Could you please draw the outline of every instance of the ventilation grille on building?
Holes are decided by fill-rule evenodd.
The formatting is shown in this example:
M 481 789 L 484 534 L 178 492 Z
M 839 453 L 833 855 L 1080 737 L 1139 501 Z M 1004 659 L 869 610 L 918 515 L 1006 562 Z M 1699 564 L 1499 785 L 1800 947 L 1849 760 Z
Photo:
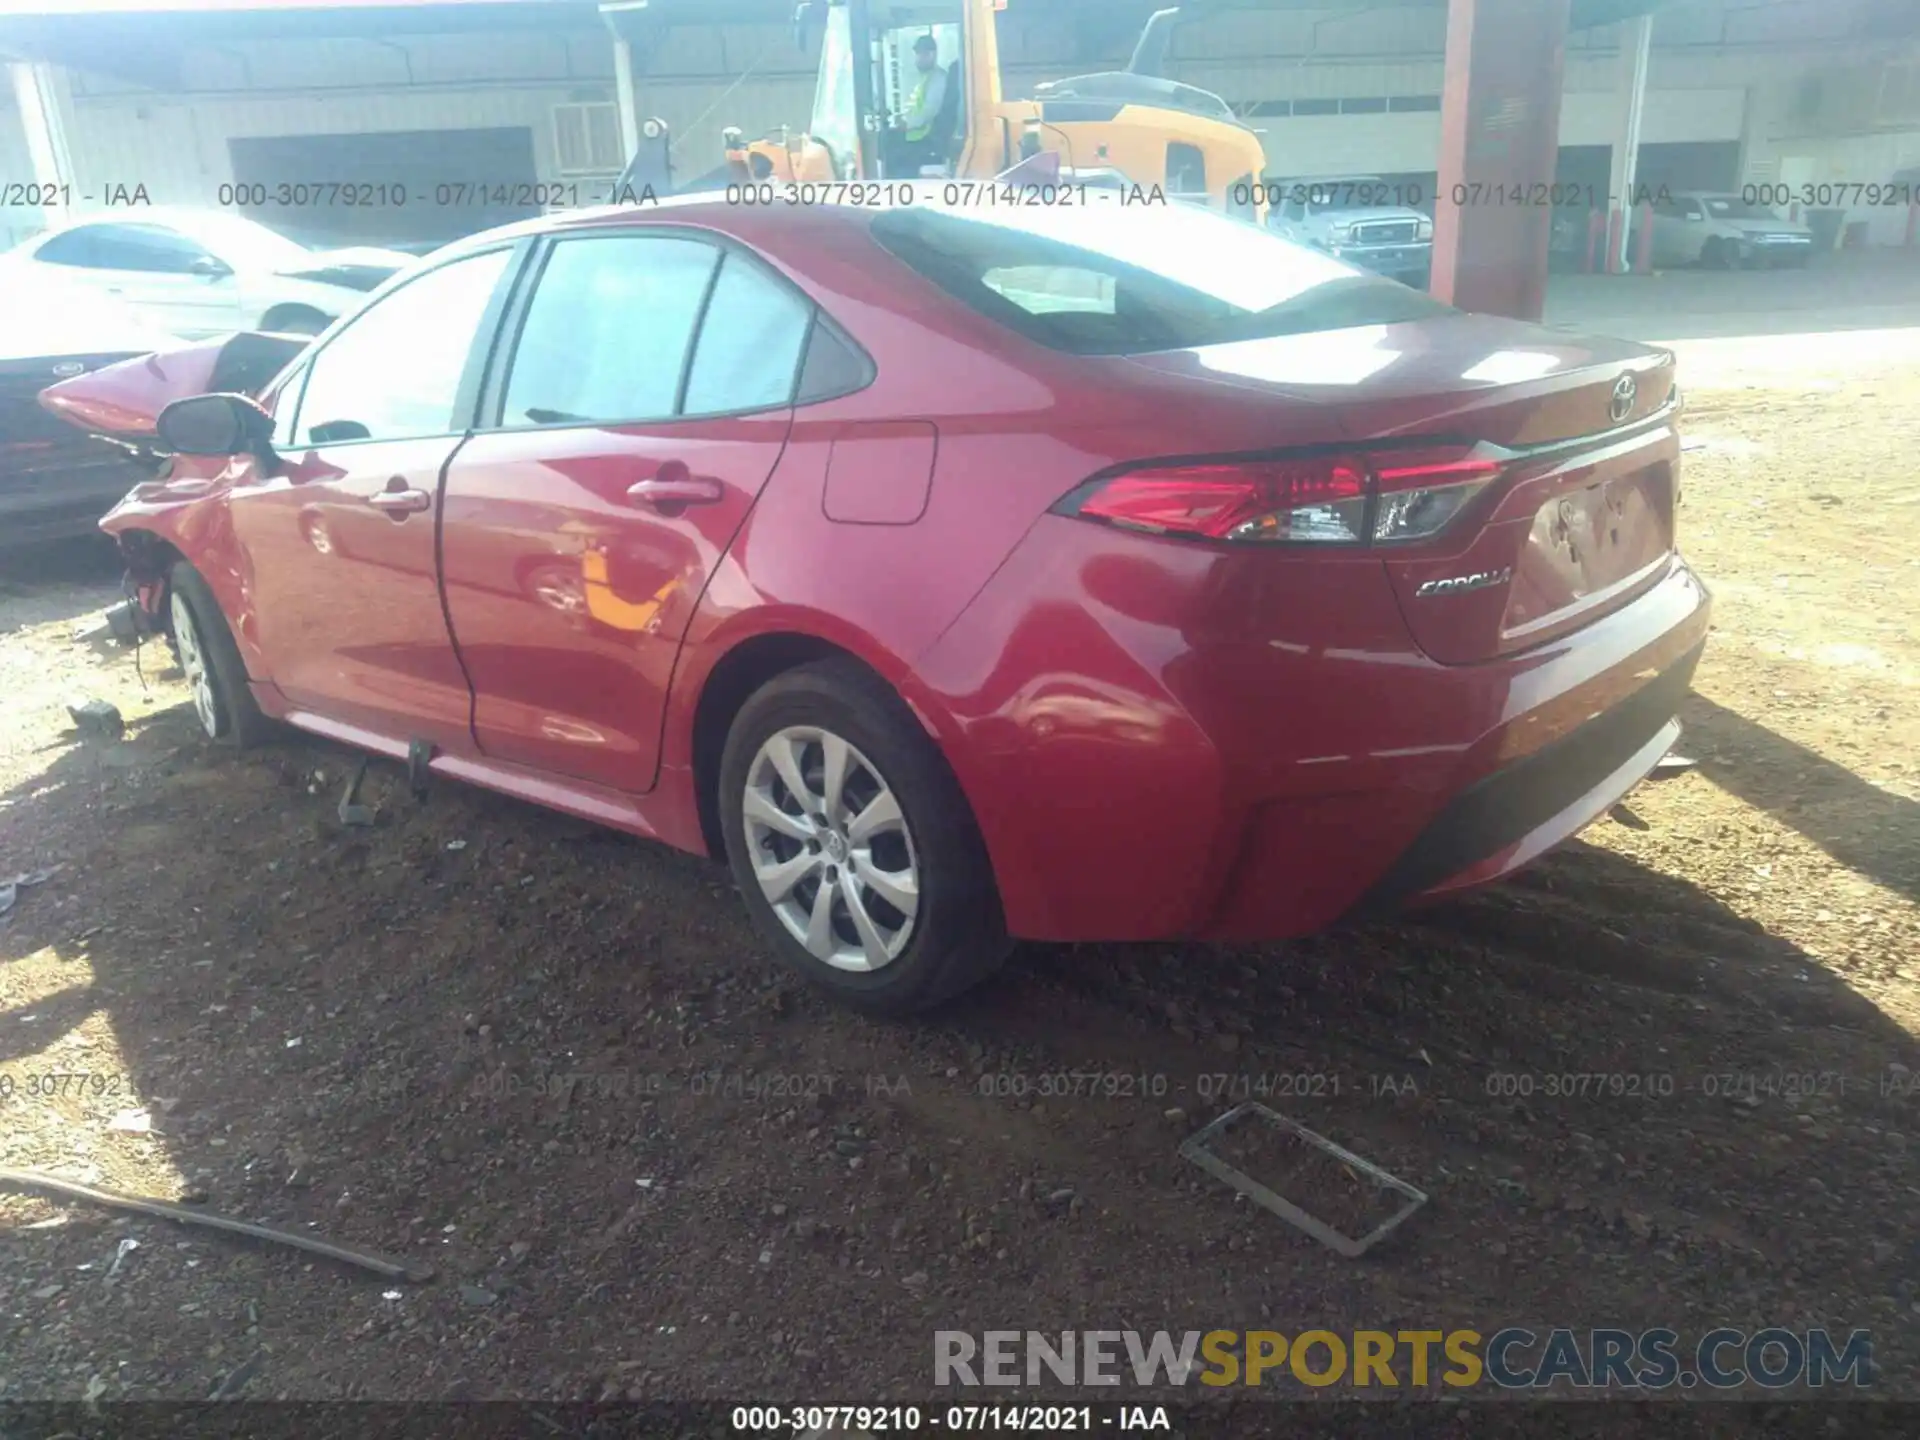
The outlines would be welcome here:
M 619 173 L 624 166 L 617 106 L 611 103 L 556 104 L 553 111 L 559 171 L 563 174 Z

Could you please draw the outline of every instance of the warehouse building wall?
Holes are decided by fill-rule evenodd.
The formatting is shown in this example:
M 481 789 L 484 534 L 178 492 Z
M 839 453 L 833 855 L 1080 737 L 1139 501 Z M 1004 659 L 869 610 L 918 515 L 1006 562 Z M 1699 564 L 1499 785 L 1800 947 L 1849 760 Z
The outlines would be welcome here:
M 484 155 L 461 132 L 521 137 L 501 148 L 501 168 L 545 186 L 603 184 L 619 169 L 611 38 L 589 27 L 545 32 L 233 43 L 194 52 L 181 91 L 161 94 L 85 72 L 72 73 L 71 142 L 82 188 L 143 183 L 156 203 L 212 204 L 236 179 L 257 179 L 263 156 L 310 155 L 321 171 L 344 151 L 320 137 L 375 136 L 361 150 L 413 148 L 404 173 L 428 176 L 434 167 L 418 153 L 442 136 L 463 181 Z M 1920 84 L 1886 79 L 1885 51 L 1776 36 L 1736 7 L 1688 2 L 1659 16 L 1644 125 L 1643 177 L 1670 167 L 1723 184 L 1784 173 L 1819 180 L 1887 176 L 1920 160 L 1920 117 L 1905 110 Z M 1175 47 L 1174 75 L 1223 95 L 1263 135 L 1271 175 L 1432 174 L 1438 149 L 1445 10 L 1434 7 L 1227 11 L 1182 28 Z M 807 123 L 817 53 L 799 51 L 787 25 L 678 27 L 639 77 L 639 108 L 673 127 L 678 175 L 696 177 L 721 164 L 721 131 L 735 125 L 751 137 Z M 1617 28 L 1578 33 L 1568 53 L 1560 138 L 1569 178 L 1603 177 L 1622 85 Z M 1124 64 L 1130 37 L 1114 36 L 1109 54 L 1090 54 L 1064 11 L 1003 16 L 1004 87 L 1014 97 L 1049 79 Z M 20 175 L 18 121 L 8 98 L 0 99 L 0 161 Z M 36 222 L 32 212 L 0 213 L 9 233 Z M 1809 110 L 1805 88 L 1818 77 L 1828 98 Z M 262 215 L 298 230 L 303 217 Z M 294 180 L 346 179 L 318 172 Z

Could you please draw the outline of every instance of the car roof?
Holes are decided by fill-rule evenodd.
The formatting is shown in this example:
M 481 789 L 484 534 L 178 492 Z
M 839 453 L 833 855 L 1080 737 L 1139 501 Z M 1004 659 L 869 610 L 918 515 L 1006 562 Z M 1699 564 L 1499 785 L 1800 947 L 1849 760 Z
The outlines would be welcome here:
M 711 230 L 751 242 L 761 235 L 812 231 L 817 234 L 864 228 L 874 214 L 885 213 L 885 209 L 838 203 L 810 204 L 780 201 L 764 206 L 745 206 L 727 201 L 723 192 L 701 192 L 696 194 L 669 196 L 639 204 L 611 204 L 537 216 L 504 224 L 454 241 L 432 253 L 435 258 L 450 258 L 457 254 L 510 241 L 577 229 L 627 225 L 672 224 Z

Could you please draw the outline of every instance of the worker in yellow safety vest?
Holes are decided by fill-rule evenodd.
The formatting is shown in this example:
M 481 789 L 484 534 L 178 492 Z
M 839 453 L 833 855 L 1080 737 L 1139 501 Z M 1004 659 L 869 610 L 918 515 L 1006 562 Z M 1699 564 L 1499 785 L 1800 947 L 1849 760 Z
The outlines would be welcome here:
M 943 162 L 947 158 L 943 152 L 951 136 L 935 136 L 932 131 L 945 103 L 948 81 L 947 71 L 939 64 L 937 43 L 931 35 L 923 35 L 915 41 L 914 50 L 918 81 L 909 96 L 905 110 L 895 121 L 896 128 L 890 136 L 887 157 L 889 175 L 895 178 L 916 175 L 921 166 Z

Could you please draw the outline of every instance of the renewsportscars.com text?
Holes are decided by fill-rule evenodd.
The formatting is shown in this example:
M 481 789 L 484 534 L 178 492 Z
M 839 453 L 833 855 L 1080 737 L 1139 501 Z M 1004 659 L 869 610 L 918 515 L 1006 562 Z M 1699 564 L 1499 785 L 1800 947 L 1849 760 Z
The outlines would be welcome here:
M 934 1383 L 944 1387 L 1071 1385 L 1101 1387 L 1168 1385 L 1447 1388 L 1693 1389 L 1871 1386 L 1874 1382 L 1871 1335 L 1859 1329 L 1837 1338 L 1825 1330 L 1714 1328 L 1689 1341 L 1672 1329 L 1555 1328 L 1544 1332 L 1508 1326 L 1486 1335 L 1476 1330 L 1245 1332 L 1031 1331 L 935 1332 Z

